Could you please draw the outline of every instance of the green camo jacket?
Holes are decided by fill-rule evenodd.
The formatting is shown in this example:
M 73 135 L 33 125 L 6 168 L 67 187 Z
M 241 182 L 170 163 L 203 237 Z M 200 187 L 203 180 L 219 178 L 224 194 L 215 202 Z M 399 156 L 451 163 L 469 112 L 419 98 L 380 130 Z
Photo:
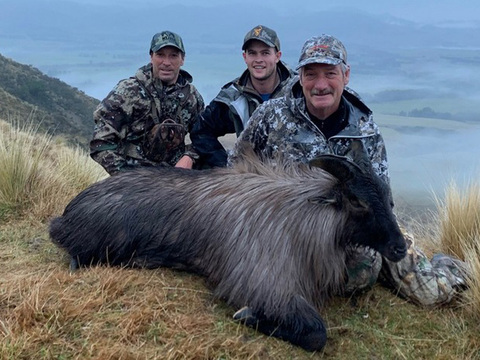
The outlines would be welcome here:
M 190 132 L 196 117 L 204 108 L 203 98 L 192 83 L 193 77 L 187 72 L 181 69 L 177 82 L 171 86 L 164 86 L 160 80 L 153 78 L 152 65 L 148 64 L 139 69 L 134 76 L 120 81 L 98 106 L 94 113 L 95 128 L 93 138 L 90 143 L 90 154 L 92 158 L 104 167 L 107 172 L 111 174 L 136 166 L 151 166 L 158 165 L 158 161 L 147 158 L 145 149 L 147 134 L 155 124 L 169 118 L 184 126 L 185 132 Z M 164 157 L 167 164 L 174 165 L 185 154 L 185 144 L 184 142 L 177 147 Z

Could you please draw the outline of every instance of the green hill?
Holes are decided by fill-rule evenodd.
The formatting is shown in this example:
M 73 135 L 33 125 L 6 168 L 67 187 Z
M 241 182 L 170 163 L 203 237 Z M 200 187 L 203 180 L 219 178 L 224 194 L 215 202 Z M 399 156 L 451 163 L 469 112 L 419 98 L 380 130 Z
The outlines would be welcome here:
M 86 148 L 93 130 L 93 112 L 100 101 L 57 79 L 48 76 L 32 66 L 21 64 L 0 55 L 0 118 L 8 122 L 22 122 L 28 119 L 39 125 L 39 130 L 62 137 L 70 144 L 77 144 Z

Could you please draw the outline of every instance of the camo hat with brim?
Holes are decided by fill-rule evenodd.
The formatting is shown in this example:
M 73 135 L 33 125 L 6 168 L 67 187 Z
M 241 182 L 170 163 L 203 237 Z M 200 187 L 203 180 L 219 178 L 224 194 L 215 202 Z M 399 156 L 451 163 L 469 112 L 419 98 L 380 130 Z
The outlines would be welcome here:
M 347 53 L 345 48 L 341 41 L 330 35 L 323 35 L 310 38 L 304 43 L 299 60 L 299 62 L 296 68 L 297 70 L 306 65 L 314 63 L 337 65 L 341 63 L 347 64 Z
M 162 32 L 155 34 L 152 39 L 151 44 L 150 51 L 156 52 L 162 48 L 168 46 L 172 46 L 180 50 L 185 55 L 185 50 L 182 39 L 179 35 L 169 31 L 162 31 Z
M 280 42 L 278 37 L 275 31 L 267 27 L 262 25 L 258 25 L 248 32 L 245 36 L 242 48 L 244 51 L 248 42 L 252 40 L 256 40 L 260 41 L 264 43 L 270 47 L 275 47 L 277 51 L 280 51 Z

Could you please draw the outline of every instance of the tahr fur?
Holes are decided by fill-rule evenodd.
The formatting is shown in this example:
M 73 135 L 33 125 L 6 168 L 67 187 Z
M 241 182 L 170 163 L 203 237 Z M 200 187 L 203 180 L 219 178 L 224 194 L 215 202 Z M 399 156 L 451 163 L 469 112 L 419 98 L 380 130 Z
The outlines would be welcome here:
M 234 167 L 200 171 L 166 167 L 143 168 L 118 174 L 90 186 L 71 201 L 62 215 L 50 221 L 51 240 L 70 254 L 73 267 L 103 264 L 151 268 L 166 267 L 191 271 L 205 276 L 214 289 L 215 294 L 237 309 L 247 305 L 251 313 L 244 322 L 267 334 L 284 339 L 311 351 L 322 349 L 327 339 L 325 326 L 318 310 L 324 306 L 326 300 L 344 285 L 346 246 L 350 244 L 372 247 L 393 262 L 405 257 L 406 244 L 392 212 L 390 188 L 372 172 L 361 146 L 357 146 L 352 161 L 332 155 L 326 155 L 313 160 L 309 164 L 296 164 L 280 159 L 262 161 L 247 147 Z

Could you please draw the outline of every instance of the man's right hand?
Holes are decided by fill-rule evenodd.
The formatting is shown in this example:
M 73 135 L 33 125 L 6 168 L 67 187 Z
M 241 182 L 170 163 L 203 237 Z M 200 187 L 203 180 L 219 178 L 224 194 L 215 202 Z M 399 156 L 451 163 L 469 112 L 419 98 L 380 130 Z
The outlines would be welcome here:
M 186 155 L 185 155 L 176 163 L 175 167 L 183 168 L 188 169 L 192 169 L 194 162 L 194 160 L 190 157 Z

